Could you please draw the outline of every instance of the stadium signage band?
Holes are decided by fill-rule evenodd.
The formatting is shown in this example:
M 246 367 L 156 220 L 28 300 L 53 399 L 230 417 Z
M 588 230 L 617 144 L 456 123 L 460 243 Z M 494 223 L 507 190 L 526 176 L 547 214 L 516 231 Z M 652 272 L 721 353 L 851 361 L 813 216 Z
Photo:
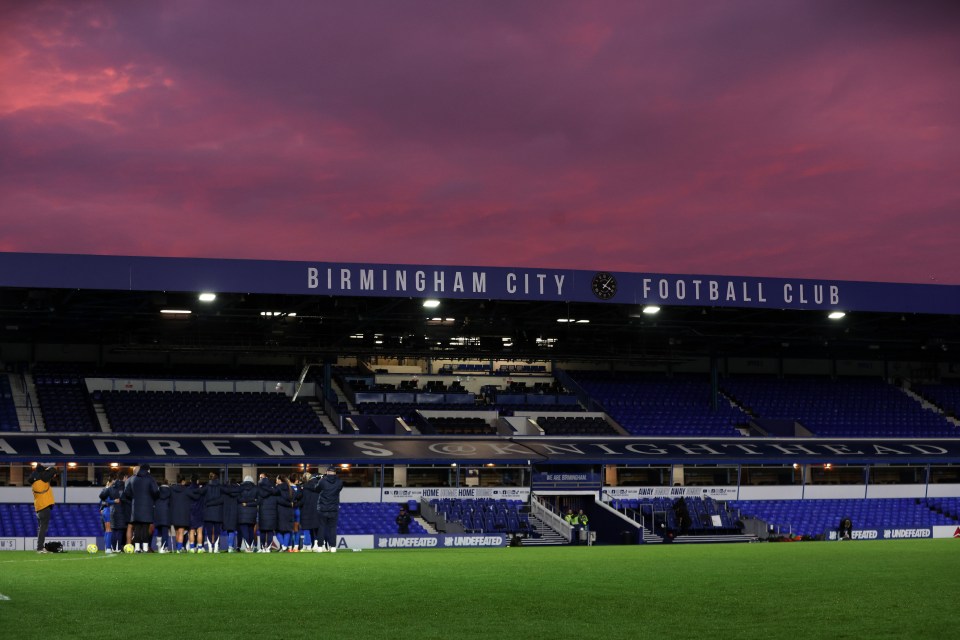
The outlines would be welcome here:
M 425 298 L 429 297 L 533 301 L 592 302 L 790 309 L 800 310 L 837 309 L 848 311 L 881 311 L 960 314 L 960 286 L 823 280 L 518 268 L 375 264 L 54 254 L 0 253 L 0 286 L 116 290 L 286 294 Z
M 502 547 L 506 546 L 508 540 L 504 534 L 451 534 L 429 535 L 374 535 L 374 548 L 380 549 L 399 548 L 437 548 Z
M 429 488 L 409 487 L 385 488 L 382 493 L 383 497 L 390 500 L 429 499 L 509 499 L 526 501 L 529 497 L 529 489 L 523 488 L 489 488 L 469 487 Z
M 682 497 L 689 498 L 708 497 L 719 500 L 737 500 L 738 487 L 689 487 L 681 486 L 657 487 L 618 487 L 614 488 L 608 487 L 603 489 L 603 495 L 613 499 L 669 498 L 674 499 Z
M 906 539 L 923 539 L 936 537 L 932 528 L 928 527 L 920 527 L 918 528 L 865 529 L 854 529 L 851 533 L 851 540 L 883 540 Z M 827 536 L 827 540 L 838 540 L 838 534 L 836 530 L 831 530 Z
M 0 436 L 0 461 L 14 460 L 158 462 L 213 461 L 229 462 L 308 461 L 363 464 L 424 463 L 443 464 L 471 462 L 593 464 L 744 463 L 929 463 L 960 463 L 960 440 L 901 439 L 855 440 L 744 438 L 733 439 L 609 438 L 582 439 L 533 437 L 448 439 L 433 437 L 396 437 L 362 438 L 344 436 L 269 438 L 250 436 L 120 435 L 58 434 L 38 433 Z
M 549 489 L 566 490 L 570 489 L 593 488 L 602 485 L 602 478 L 600 474 L 592 471 L 574 472 L 559 472 L 546 471 L 532 473 L 532 485 L 536 490 Z

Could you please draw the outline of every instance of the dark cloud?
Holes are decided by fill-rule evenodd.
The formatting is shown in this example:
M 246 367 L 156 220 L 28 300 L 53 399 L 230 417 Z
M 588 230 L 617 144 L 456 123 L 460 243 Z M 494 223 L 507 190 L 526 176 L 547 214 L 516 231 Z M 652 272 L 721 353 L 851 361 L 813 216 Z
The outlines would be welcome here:
M 165 3 L 52 2 L 7 4 L 0 40 L 0 173 L 0 230 L 5 250 L 535 266 L 911 281 L 960 281 L 949 239 L 956 235 L 960 154 L 960 32 L 954 3 L 761 1 L 664 3 L 654 2 L 448 2 L 276 3 L 179 0 Z

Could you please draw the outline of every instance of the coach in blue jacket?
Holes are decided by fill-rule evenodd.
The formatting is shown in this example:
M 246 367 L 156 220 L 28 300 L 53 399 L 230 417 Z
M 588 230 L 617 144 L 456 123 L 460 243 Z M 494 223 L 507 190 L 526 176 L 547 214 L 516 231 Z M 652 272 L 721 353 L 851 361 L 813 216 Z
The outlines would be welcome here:
M 136 473 L 126 484 L 123 497 L 130 500 L 130 522 L 133 526 L 133 543 L 137 553 L 144 553 L 149 551 L 150 537 L 150 527 L 153 523 L 155 501 L 159 494 L 159 488 L 155 480 L 149 473 L 151 467 L 147 464 L 142 464 Z
M 324 546 L 320 551 L 337 552 L 337 526 L 340 502 L 340 494 L 343 488 L 343 483 L 336 473 L 336 468 L 332 466 L 326 470 L 319 484 L 319 494 L 317 506 L 322 533 Z

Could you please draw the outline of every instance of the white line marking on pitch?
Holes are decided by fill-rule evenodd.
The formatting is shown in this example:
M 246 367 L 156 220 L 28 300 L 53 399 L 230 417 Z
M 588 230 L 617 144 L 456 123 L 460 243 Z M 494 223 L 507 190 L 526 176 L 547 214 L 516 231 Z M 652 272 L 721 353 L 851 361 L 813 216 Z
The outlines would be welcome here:
M 85 557 L 65 558 L 57 560 L 57 562 L 76 561 L 89 561 L 110 559 L 114 557 L 114 553 L 110 555 L 92 557 Z M 31 562 L 47 562 L 48 560 L 36 558 L 32 559 L 14 560 L 0 560 L 0 564 L 15 564 Z

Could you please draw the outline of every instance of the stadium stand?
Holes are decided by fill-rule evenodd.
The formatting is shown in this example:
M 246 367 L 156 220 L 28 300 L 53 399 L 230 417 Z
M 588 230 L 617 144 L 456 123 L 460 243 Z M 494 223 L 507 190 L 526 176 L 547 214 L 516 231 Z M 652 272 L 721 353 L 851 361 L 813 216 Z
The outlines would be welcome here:
M 780 379 L 771 377 L 730 377 L 721 381 L 722 390 L 756 416 L 798 422 L 813 435 L 831 437 L 960 437 L 960 431 L 946 420 L 944 416 L 925 408 L 901 389 L 876 378 L 832 379 L 824 377 L 797 377 Z
M 338 535 L 364 534 L 397 534 L 395 520 L 399 507 L 395 503 L 342 503 L 338 524 Z M 60 536 L 74 536 L 95 537 L 103 534 L 98 504 L 58 504 L 50 525 L 48 538 Z M 37 535 L 37 517 L 31 504 L 0 503 L 0 536 L 33 537 Z M 410 527 L 411 534 L 427 533 L 417 520 L 412 520 Z
M 567 372 L 614 420 L 630 433 L 637 436 L 741 436 L 737 428 L 749 422 L 749 416 L 722 399 L 714 410 L 710 402 L 711 385 L 707 377 L 690 375 L 669 377 L 654 374 L 581 371 L 574 370 Z
M 959 505 L 956 498 L 927 500 L 916 498 L 889 498 L 883 499 L 766 500 L 732 501 L 728 505 L 745 516 L 764 520 L 779 533 L 813 537 L 824 536 L 837 528 L 841 518 L 848 517 L 853 521 L 854 529 L 879 529 L 895 527 L 928 527 L 938 525 L 956 525 Z
M 357 412 L 362 415 L 370 415 L 393 416 L 402 418 L 408 423 L 414 422 L 418 410 L 443 411 L 461 411 L 471 408 L 472 405 L 443 403 L 429 403 L 425 404 L 415 403 L 380 402 L 365 402 L 357 405 Z
M 473 500 L 451 499 L 432 499 L 429 503 L 445 523 L 458 523 L 469 533 L 491 533 L 526 534 L 532 537 L 538 537 L 538 533 L 530 521 L 529 515 L 521 509 L 524 501 L 501 499 L 479 499 Z
M 93 406 L 82 378 L 72 375 L 34 375 L 34 381 L 39 407 L 43 417 L 46 431 L 53 432 L 95 432 L 100 430 Z
M 440 374 L 449 374 L 462 373 L 475 374 L 492 373 L 492 364 L 460 363 L 447 363 L 442 366 L 440 370 Z
M 59 536 L 96 536 L 102 533 L 98 504 L 58 504 L 48 532 L 48 538 Z M 33 537 L 37 536 L 37 518 L 33 504 L 22 504 L 0 503 L 0 536 Z
M 318 416 L 305 400 L 299 399 L 294 403 L 283 393 L 223 392 L 210 392 L 96 391 L 93 396 L 102 402 L 112 429 L 116 432 L 139 433 L 267 433 L 297 434 L 326 432 Z
M 960 417 L 960 383 L 954 382 L 951 383 L 946 382 L 939 384 L 916 384 L 912 386 L 912 390 L 924 399 L 940 408 L 949 417 L 956 418 Z
M 449 435 L 496 435 L 496 428 L 481 417 L 474 417 L 442 416 L 444 417 L 431 417 L 419 425 L 420 432 L 426 435 L 432 434 Z
M 496 373 L 500 375 L 542 375 L 547 373 L 547 367 L 544 365 L 535 365 L 525 364 L 523 365 L 513 364 L 501 365 L 496 369 Z
M 0 431 L 18 431 L 20 427 L 8 374 L 0 374 Z
M 690 535 L 706 535 L 739 534 L 743 526 L 737 521 L 736 514 L 728 509 L 726 505 L 708 497 L 673 499 L 665 498 L 615 499 L 611 501 L 610 506 L 644 525 L 647 530 L 659 534 L 664 532 L 679 533 Z
M 601 416 L 541 416 L 536 419 L 536 423 L 544 430 L 545 435 L 554 436 L 617 436 L 621 435 Z
M 397 534 L 395 519 L 400 507 L 392 503 L 370 502 L 368 503 L 342 503 L 338 523 L 338 535 L 378 534 L 382 535 Z M 410 525 L 410 534 L 423 534 L 427 532 L 415 518 Z

